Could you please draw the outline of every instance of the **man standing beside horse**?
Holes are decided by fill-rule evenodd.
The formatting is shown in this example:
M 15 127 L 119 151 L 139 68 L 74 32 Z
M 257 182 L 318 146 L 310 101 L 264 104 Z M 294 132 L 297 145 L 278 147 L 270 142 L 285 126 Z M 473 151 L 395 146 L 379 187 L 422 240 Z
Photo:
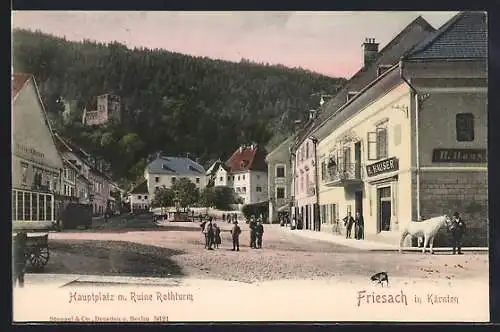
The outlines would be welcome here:
M 465 232 L 466 228 L 465 222 L 464 222 L 457 211 L 453 215 L 452 221 L 450 226 L 449 229 L 452 235 L 453 254 L 456 254 L 458 248 L 458 254 L 461 255 L 463 254 L 461 250 L 461 246 L 462 238 Z

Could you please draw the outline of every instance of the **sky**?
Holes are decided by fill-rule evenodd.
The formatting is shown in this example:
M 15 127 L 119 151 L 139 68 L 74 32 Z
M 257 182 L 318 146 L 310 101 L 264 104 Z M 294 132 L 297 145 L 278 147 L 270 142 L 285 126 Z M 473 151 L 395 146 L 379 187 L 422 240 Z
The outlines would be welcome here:
M 182 12 L 136 11 L 132 12 L 120 11 L 97 12 L 71 11 L 14 11 L 12 15 L 12 28 L 23 28 L 37 30 L 77 41 L 87 39 L 103 42 L 119 41 L 131 48 L 136 47 L 159 48 L 186 54 L 239 62 L 242 58 L 257 62 L 280 64 L 290 67 L 300 67 L 329 76 L 349 78 L 362 67 L 363 58 L 361 45 L 365 38 L 375 38 L 382 48 L 413 20 L 420 15 L 437 29 L 458 12 L 417 12 L 413 11 L 396 12 L 293 12 L 289 11 L 275 12 Z

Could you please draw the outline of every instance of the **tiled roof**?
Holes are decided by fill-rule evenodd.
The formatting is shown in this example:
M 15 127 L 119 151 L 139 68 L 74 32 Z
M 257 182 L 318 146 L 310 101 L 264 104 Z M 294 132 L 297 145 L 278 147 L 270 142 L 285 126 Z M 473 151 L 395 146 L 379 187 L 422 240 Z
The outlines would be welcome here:
M 140 184 L 133 188 L 132 189 L 130 192 L 132 194 L 143 194 L 148 193 L 147 181 L 145 180 L 140 183 Z
M 488 55 L 488 46 L 487 15 L 485 12 L 462 12 L 456 15 L 445 24 L 434 34 L 420 43 L 406 58 L 408 60 L 431 59 L 476 59 L 481 58 L 486 59 Z
M 27 74 L 19 73 L 15 73 L 13 74 L 12 75 L 12 99 L 14 99 L 22 88 L 23 88 L 26 83 L 31 77 L 31 75 Z
M 433 34 L 436 30 L 423 18 L 419 16 L 409 24 L 381 50 L 378 53 L 377 57 L 370 65 L 362 67 L 356 74 L 352 76 L 338 93 L 324 105 L 314 122 L 314 125 L 306 124 L 303 128 L 302 133 L 299 133 L 296 145 L 300 145 L 310 134 L 310 133 L 329 118 L 347 102 L 347 97 L 349 92 L 360 91 L 367 85 L 377 78 L 378 65 L 393 65 L 399 62 L 401 58 L 415 47 L 421 41 L 425 38 Z
M 267 172 L 267 165 L 265 161 L 265 152 L 254 145 L 255 146 L 247 146 L 238 148 L 233 154 L 226 162 L 225 165 L 230 172 L 235 172 L 251 170 Z
M 198 163 L 188 158 L 184 157 L 175 157 L 157 156 L 154 160 L 149 163 L 147 167 L 148 172 L 152 174 L 192 175 L 205 175 L 205 171 L 203 167 Z

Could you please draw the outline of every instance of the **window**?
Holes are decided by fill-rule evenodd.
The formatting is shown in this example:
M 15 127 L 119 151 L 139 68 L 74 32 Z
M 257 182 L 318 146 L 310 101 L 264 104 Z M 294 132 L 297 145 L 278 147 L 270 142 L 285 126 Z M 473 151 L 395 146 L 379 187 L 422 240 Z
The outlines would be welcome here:
M 143 197 L 140 195 L 137 196 L 139 200 Z
M 368 160 L 376 160 L 377 158 L 377 133 L 375 132 L 368 132 L 367 142 L 368 156 Z
M 305 146 L 306 156 L 305 158 L 308 159 L 309 157 L 309 142 L 307 141 Z
M 144 196 L 145 201 L 148 197 L 149 196 Z
M 457 141 L 474 141 L 474 115 L 471 113 L 460 113 L 456 115 L 456 137 Z
M 242 179 L 245 180 L 245 175 L 244 176 L 243 174 Z
M 27 176 L 28 164 L 21 162 L 21 183 L 23 184 L 27 184 Z
M 285 176 L 285 167 L 283 166 L 277 166 L 276 169 L 276 177 L 279 178 L 284 178 Z
M 240 176 L 238 176 L 238 180 L 240 180 Z
M 276 190 L 276 198 L 279 199 L 284 199 L 285 197 L 285 189 L 281 187 L 277 187 Z
M 198 176 L 196 179 L 196 183 L 199 184 L 200 183 L 200 179 Z
M 349 165 L 351 161 L 351 150 L 349 146 L 348 148 L 344 148 L 343 155 L 343 161 L 344 171 L 346 171 L 349 169 Z
M 246 192 L 246 187 L 242 187 L 242 190 L 245 194 Z
M 262 187 L 258 186 L 256 188 L 256 192 L 262 192 Z
M 155 178 L 155 183 L 159 183 L 159 178 L 157 175 Z
M 232 180 L 234 181 L 235 180 L 235 176 L 232 176 Z
M 376 132 L 369 132 L 367 139 L 368 145 L 367 143 L 368 149 L 368 160 L 375 160 L 380 159 L 387 158 L 388 154 L 388 149 L 387 128 L 385 127 L 377 127 Z
M 221 183 L 223 181 L 223 177 L 220 177 L 219 180 Z
M 231 179 L 230 175 L 229 177 L 228 175 L 227 180 L 230 181 Z
M 377 130 L 377 155 L 378 159 L 380 159 L 387 158 L 388 154 L 388 152 L 387 129 L 384 127 L 378 127 Z

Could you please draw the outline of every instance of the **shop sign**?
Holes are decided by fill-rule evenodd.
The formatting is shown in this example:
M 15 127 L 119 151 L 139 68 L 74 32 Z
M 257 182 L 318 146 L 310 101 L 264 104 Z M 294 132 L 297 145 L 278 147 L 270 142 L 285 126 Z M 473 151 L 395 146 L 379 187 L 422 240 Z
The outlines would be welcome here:
M 461 163 L 480 163 L 487 162 L 487 153 L 486 149 L 433 149 L 432 162 L 436 162 Z
M 399 170 L 399 159 L 394 157 L 393 157 L 375 163 L 370 165 L 366 166 L 367 175 L 371 177 L 377 175 L 394 171 Z

